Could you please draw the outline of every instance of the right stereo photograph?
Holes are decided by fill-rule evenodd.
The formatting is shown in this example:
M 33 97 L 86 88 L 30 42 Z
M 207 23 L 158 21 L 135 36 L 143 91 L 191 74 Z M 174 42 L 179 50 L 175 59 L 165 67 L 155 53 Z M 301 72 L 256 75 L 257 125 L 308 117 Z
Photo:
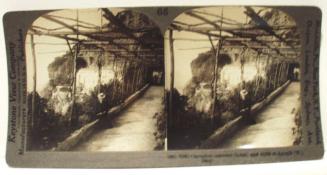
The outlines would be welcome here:
M 300 34 L 295 21 L 291 16 L 276 8 L 258 7 L 203 7 L 189 10 L 177 16 L 165 32 L 165 91 L 168 110 L 167 135 L 167 150 L 197 149 L 242 149 L 287 147 L 302 144 L 302 132 L 300 86 L 300 61 L 301 47 Z

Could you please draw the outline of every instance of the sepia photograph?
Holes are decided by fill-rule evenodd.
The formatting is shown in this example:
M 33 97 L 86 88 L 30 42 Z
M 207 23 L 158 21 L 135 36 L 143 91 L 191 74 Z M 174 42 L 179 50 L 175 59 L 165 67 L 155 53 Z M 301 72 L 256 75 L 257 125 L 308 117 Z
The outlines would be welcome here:
M 207 7 L 197 8 L 183 12 L 175 18 L 168 28 L 165 34 L 166 86 L 168 113 L 168 127 L 167 132 L 168 150 L 199 149 L 243 149 L 289 147 L 302 144 L 302 135 L 300 85 L 300 56 L 301 50 L 300 35 L 296 23 L 291 16 L 276 8 L 240 6 L 233 7 Z
M 26 145 L 26 151 L 71 151 L 92 152 L 115 151 L 142 151 L 163 150 L 165 146 L 166 130 L 166 116 L 164 98 L 164 60 L 163 37 L 159 27 L 144 14 L 132 10 L 116 8 L 101 8 L 97 9 L 84 9 L 58 10 L 43 14 L 35 20 L 29 28 L 26 37 L 25 47 L 26 53 L 28 105 L 28 119 Z
M 10 11 L 3 15 L 3 23 L 6 58 L 4 64 L 8 82 L 7 96 L 3 96 L 8 105 L 6 141 L 6 162 L 9 167 L 28 168 L 153 168 L 275 163 L 320 159 L 324 156 L 322 107 L 321 72 L 321 50 L 322 10 L 313 6 L 287 6 L 280 4 L 275 6 L 251 5 L 217 6 L 213 4 L 174 6 L 118 6 L 106 5 L 78 7 L 71 3 L 70 9 L 61 7 L 44 10 Z

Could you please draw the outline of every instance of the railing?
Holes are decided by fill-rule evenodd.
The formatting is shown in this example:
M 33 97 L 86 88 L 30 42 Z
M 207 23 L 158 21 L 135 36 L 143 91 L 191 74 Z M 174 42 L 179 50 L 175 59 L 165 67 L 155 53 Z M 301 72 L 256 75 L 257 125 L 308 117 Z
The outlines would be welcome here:
M 241 127 L 241 123 L 244 118 L 242 117 L 244 116 L 239 116 L 234 119 L 228 122 L 223 126 L 218 129 L 210 136 L 206 140 L 202 142 L 199 148 L 204 149 L 208 149 L 217 147 L 220 143 L 229 136 L 236 132 L 235 131 Z M 271 93 L 263 100 L 255 104 L 251 107 L 251 114 L 255 115 L 267 105 L 271 102 L 279 95 L 283 92 L 290 83 L 290 79 L 288 81 Z

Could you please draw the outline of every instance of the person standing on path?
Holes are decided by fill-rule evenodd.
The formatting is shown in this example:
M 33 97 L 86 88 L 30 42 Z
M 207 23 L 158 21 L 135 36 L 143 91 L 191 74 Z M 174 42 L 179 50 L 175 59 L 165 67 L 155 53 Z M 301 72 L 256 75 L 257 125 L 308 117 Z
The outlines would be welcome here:
M 242 115 L 245 121 L 249 124 L 254 124 L 256 123 L 254 119 L 251 115 L 251 101 L 249 93 L 246 88 L 245 86 L 245 82 L 243 81 L 241 85 L 240 96 L 241 116 Z

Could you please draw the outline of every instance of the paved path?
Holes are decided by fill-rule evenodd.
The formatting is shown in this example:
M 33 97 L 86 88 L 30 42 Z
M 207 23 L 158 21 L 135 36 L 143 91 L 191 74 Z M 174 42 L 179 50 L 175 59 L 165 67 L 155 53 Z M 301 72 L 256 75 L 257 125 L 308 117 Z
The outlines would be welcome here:
M 225 140 L 227 141 L 218 148 L 252 148 L 277 147 L 292 146 L 294 139 L 295 141 L 295 135 L 292 128 L 296 127 L 294 119 L 295 115 L 294 112 L 294 108 L 298 105 L 298 101 L 300 96 L 300 82 L 292 82 L 279 97 L 278 97 L 269 105 L 258 114 L 256 118 L 256 124 L 247 127 L 237 132 L 231 139 Z
M 155 120 L 153 117 L 155 113 L 161 111 L 163 107 L 161 103 L 163 95 L 163 87 L 159 86 L 151 86 L 145 93 L 142 97 L 132 104 L 113 121 L 112 127 L 102 130 L 92 135 L 90 139 L 84 142 L 77 147 L 74 151 L 146 151 L 153 150 L 157 144 L 153 133 L 156 131 Z

